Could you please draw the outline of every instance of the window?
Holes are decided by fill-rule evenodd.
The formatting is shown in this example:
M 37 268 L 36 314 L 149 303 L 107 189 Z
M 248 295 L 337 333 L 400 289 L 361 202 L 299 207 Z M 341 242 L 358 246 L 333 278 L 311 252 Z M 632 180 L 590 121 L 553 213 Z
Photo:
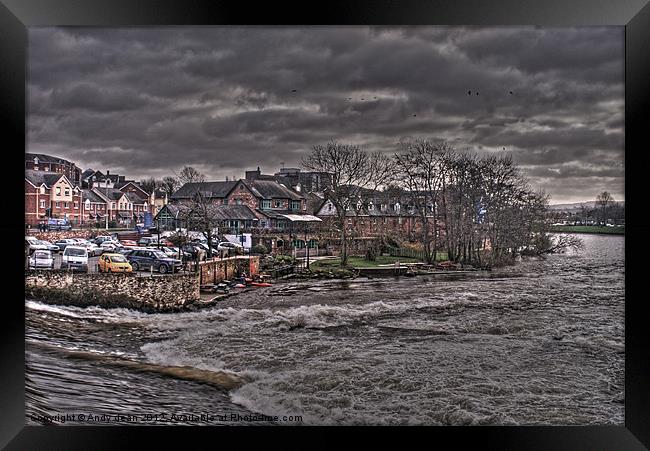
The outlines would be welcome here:
M 40 194 L 45 194 L 46 190 L 44 186 L 41 186 L 40 189 Z
M 61 187 L 56 187 L 56 195 L 59 196 L 61 195 Z
M 292 210 L 296 211 L 300 209 L 300 201 L 291 201 L 291 210 Z
M 55 208 L 60 208 L 60 202 L 55 202 Z
M 242 200 L 238 198 L 238 199 L 235 200 L 236 205 L 240 205 L 242 204 Z
M 69 188 L 66 187 L 65 192 L 65 196 L 69 196 L 70 194 Z
M 64 202 L 64 208 L 67 209 L 69 208 L 68 202 Z
M 267 225 L 267 221 L 265 220 L 260 220 L 260 226 L 262 227 L 266 227 Z
M 116 203 L 114 202 L 111 203 L 111 208 L 114 209 L 116 208 Z
M 222 202 L 223 205 L 228 205 L 228 199 L 226 198 L 224 198 Z
M 75 202 L 74 202 L 73 206 L 74 204 L 74 209 L 78 209 L 78 204 L 79 203 Z
M 271 207 L 271 201 L 269 200 L 262 200 L 261 203 L 261 208 L 264 209 L 270 209 Z
M 273 202 L 274 208 L 281 208 L 282 204 L 281 200 L 274 200 Z
M 45 200 L 40 200 L 40 208 L 45 208 Z

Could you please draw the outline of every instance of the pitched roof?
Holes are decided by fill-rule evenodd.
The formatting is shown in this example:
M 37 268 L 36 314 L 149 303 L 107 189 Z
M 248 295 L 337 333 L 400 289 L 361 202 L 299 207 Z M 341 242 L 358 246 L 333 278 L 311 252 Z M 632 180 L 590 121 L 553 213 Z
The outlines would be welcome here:
M 222 198 L 226 196 L 238 182 L 236 181 L 220 181 L 218 182 L 211 182 L 189 183 L 184 184 L 184 185 L 171 195 L 171 199 L 186 199 L 190 198 L 198 191 L 208 193 L 207 197 L 213 197 Z
M 82 189 L 83 195 L 84 203 L 86 199 L 89 200 L 94 203 L 105 203 L 105 200 L 91 190 L 87 189 Z
M 25 178 L 29 181 L 36 186 L 40 186 L 41 184 L 45 184 L 49 188 L 61 178 L 64 177 L 64 174 L 31 170 L 25 170 Z
M 44 154 L 36 153 L 25 153 L 26 160 L 33 160 L 36 156 L 40 163 L 46 163 L 71 164 L 75 164 L 67 160 L 57 157 Z
M 101 196 L 104 196 L 111 200 L 117 200 L 121 198 L 121 196 L 125 194 L 121 191 L 117 189 L 113 188 L 105 188 L 101 187 L 103 188 L 93 188 L 93 191 L 97 194 Z
M 213 207 L 213 211 L 214 217 L 218 220 L 256 220 L 258 219 L 254 212 L 247 205 L 218 205 Z M 167 211 L 177 218 L 182 216 L 190 211 L 189 207 L 180 205 L 168 204 L 161 208 L 156 217 L 162 213 Z
M 251 181 L 241 180 L 256 196 L 265 199 L 271 199 L 275 198 L 296 200 L 300 200 L 304 198 L 300 194 L 284 185 L 274 180 L 257 180 Z
M 81 179 L 84 180 L 86 179 L 95 173 L 96 171 L 92 169 L 87 169 L 81 173 Z
M 221 205 L 215 207 L 214 211 L 215 213 L 215 217 L 221 220 L 237 219 L 242 220 L 256 220 L 258 219 L 254 212 L 246 205 Z

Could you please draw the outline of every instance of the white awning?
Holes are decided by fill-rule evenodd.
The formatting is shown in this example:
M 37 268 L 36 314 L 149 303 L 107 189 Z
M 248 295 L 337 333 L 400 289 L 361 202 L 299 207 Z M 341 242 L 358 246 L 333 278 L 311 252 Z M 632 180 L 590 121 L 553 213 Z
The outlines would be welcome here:
M 281 214 L 283 215 L 278 215 L 285 218 L 291 221 L 292 222 L 321 222 L 323 221 L 319 218 L 315 216 L 306 214 L 302 215 L 290 214 Z

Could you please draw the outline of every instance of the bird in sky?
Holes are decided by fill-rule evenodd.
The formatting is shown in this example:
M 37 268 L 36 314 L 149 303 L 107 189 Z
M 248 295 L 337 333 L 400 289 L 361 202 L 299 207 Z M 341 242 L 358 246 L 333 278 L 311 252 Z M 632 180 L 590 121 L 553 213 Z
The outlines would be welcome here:
M 292 89 L 291 92 L 297 92 L 297 89 Z

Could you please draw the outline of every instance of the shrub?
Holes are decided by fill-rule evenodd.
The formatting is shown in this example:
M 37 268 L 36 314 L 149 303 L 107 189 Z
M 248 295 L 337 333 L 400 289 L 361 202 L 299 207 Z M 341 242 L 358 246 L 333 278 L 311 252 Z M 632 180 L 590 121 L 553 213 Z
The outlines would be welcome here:
M 262 244 L 258 244 L 254 246 L 253 246 L 251 250 L 251 252 L 255 254 L 259 254 L 264 255 L 268 253 L 268 249 Z

